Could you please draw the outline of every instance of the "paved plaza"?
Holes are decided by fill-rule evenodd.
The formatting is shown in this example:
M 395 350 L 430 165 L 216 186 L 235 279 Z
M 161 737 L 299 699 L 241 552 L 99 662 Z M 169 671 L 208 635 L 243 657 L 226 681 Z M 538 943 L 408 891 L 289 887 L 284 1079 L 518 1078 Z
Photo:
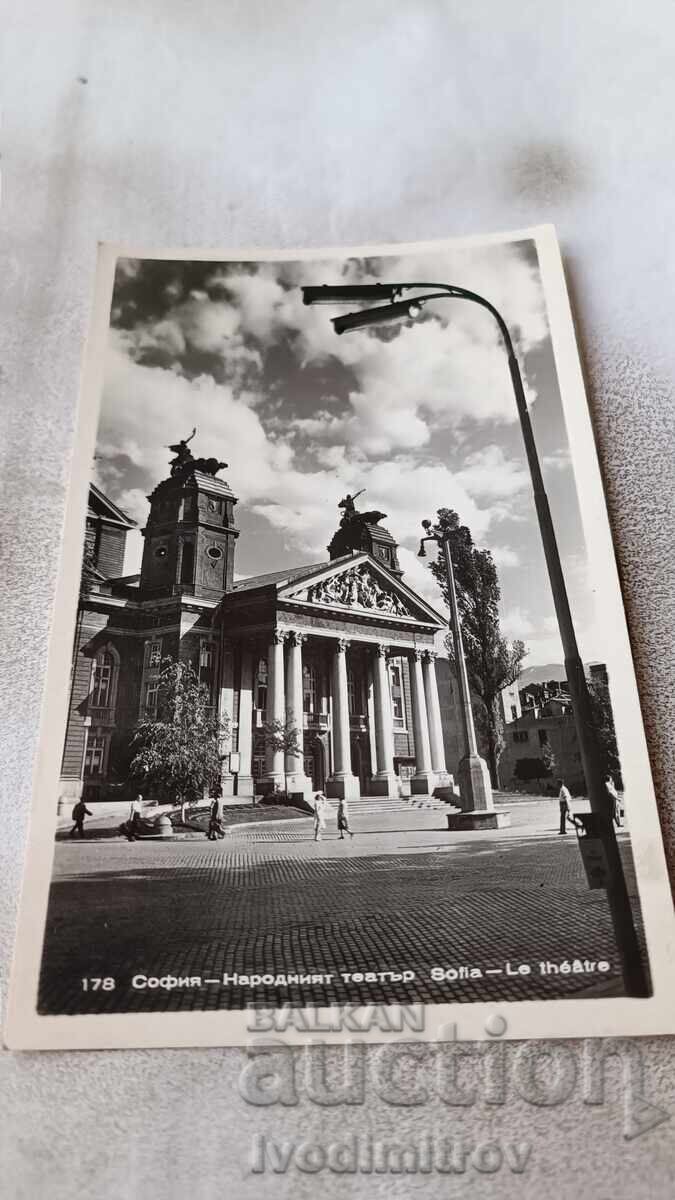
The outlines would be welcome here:
M 575 833 L 558 836 L 556 801 L 514 802 L 511 829 L 466 833 L 448 832 L 443 810 L 416 808 L 361 812 L 353 818 L 354 840 L 339 841 L 332 821 L 322 842 L 313 842 L 311 818 L 232 829 L 222 842 L 199 837 L 163 841 L 89 840 L 57 842 L 38 1008 L 44 1014 L 242 1008 L 252 1003 L 305 1005 L 514 1000 L 622 993 L 620 969 L 604 891 L 588 889 Z M 324 982 L 250 987 L 222 983 L 224 975 L 323 975 Z M 200 979 L 199 987 L 132 989 L 131 980 L 136 975 Z M 344 980 L 342 974 L 414 971 L 414 980 L 381 982 Z M 611 964 L 604 976 L 586 969 L 562 974 L 553 967 L 576 960 Z M 620 837 L 632 897 L 636 894 L 627 835 Z M 112 990 L 86 990 L 82 980 L 114 978 Z M 431 978 L 433 967 L 451 972 L 448 979 Z M 529 973 L 509 973 L 522 964 L 530 965 Z M 540 962 L 554 964 L 549 973 L 541 974 Z

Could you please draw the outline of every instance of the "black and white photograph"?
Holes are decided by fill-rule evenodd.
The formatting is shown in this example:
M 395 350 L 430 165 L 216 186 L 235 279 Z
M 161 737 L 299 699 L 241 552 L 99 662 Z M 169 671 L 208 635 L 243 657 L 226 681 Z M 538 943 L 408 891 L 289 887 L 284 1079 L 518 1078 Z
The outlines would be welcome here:
M 658 828 L 618 581 L 555 235 L 542 227 L 512 235 L 445 243 L 274 256 L 138 252 L 132 248 L 103 247 L 81 404 L 77 467 L 73 476 L 55 673 L 32 824 L 34 866 L 25 889 L 8 1038 L 24 1045 L 97 1045 L 122 1045 L 237 1042 L 250 1009 L 330 1010 L 336 1006 L 425 1005 L 433 1027 L 472 1007 L 513 1012 L 512 1027 L 561 1036 L 668 1026 L 656 915 L 667 886 L 663 869 L 640 876 Z

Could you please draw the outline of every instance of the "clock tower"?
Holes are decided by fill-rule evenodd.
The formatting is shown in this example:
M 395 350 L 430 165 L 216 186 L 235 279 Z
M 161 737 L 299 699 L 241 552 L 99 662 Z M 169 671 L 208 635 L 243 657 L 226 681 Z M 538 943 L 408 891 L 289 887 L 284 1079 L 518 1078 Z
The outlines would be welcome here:
M 147 597 L 164 597 L 180 595 L 216 600 L 232 588 L 235 544 L 239 532 L 234 525 L 234 509 L 237 499 L 226 481 L 217 477 L 218 471 L 227 465 L 214 459 L 194 459 L 184 441 L 171 448 L 178 453 L 171 465 L 171 476 L 160 483 L 148 498 L 151 506 L 147 524 L 143 532 L 144 544 L 140 581 L 140 592 Z

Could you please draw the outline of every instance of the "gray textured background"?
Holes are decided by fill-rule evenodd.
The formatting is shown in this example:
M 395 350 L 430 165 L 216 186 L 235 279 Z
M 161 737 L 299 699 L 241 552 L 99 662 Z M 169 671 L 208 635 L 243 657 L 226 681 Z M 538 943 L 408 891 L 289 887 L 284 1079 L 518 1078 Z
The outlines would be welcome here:
M 0 848 L 3 992 L 11 952 L 75 410 L 82 347 L 90 309 L 97 239 L 131 240 L 152 245 L 304 246 L 422 239 L 556 222 L 565 255 L 622 576 L 664 834 L 674 864 L 673 779 L 675 560 L 672 540 L 675 347 L 673 334 L 674 18 L 670 0 L 565 0 L 561 3 L 442 0 L 247 0 L 115 0 L 6 0 L 2 5 L 2 320 L 0 334 L 2 425 L 1 713 L 3 814 Z M 674 1114 L 670 1121 L 632 1141 L 624 1140 L 617 1078 L 600 1108 L 585 1107 L 578 1092 L 560 1109 L 537 1108 L 515 1099 L 503 1108 L 391 1107 L 373 1098 L 369 1108 L 330 1110 L 302 1101 L 296 1108 L 251 1108 L 236 1092 L 242 1057 L 234 1050 L 0 1055 L 4 1115 L 0 1123 L 5 1196 L 126 1197 L 309 1196 L 321 1188 L 333 1196 L 451 1196 L 470 1184 L 474 1195 L 590 1197 L 670 1196 L 675 1168 L 675 1055 L 670 1038 L 642 1042 L 649 1099 Z M 280 1138 L 329 1137 L 368 1127 L 393 1137 L 432 1131 L 532 1140 L 532 1158 L 524 1176 L 314 1176 L 293 1170 L 284 1176 L 249 1176 L 246 1158 L 254 1132 Z

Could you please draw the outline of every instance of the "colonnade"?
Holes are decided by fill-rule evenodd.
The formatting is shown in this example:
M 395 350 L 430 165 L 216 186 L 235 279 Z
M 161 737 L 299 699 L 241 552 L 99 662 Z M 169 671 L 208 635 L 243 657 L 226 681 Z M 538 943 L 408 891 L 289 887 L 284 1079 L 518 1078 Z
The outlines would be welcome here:
M 448 784 L 434 652 L 379 643 L 373 645 L 369 663 L 369 709 L 373 716 L 374 735 L 371 740 L 372 773 L 368 788 L 369 794 L 394 797 L 398 794 L 399 781 L 394 769 L 394 729 L 387 658 L 392 654 L 410 660 L 411 703 L 416 766 L 410 789 L 417 794 L 433 793 L 435 787 Z M 303 648 L 308 636 L 298 631 L 274 630 L 267 648 L 267 694 L 266 723 L 296 727 L 299 754 L 287 754 L 285 763 L 283 749 L 267 745 L 265 783 L 283 788 L 286 781 L 290 791 L 311 795 L 312 783 L 304 772 L 303 689 Z M 332 718 L 332 769 L 326 781 L 326 794 L 335 797 L 356 798 L 359 794 L 361 781 L 352 773 L 347 658 L 350 642 L 336 637 L 330 644 L 329 680 Z M 238 764 L 240 793 L 251 773 L 252 711 L 252 654 L 243 655 L 238 725 L 239 729 Z

